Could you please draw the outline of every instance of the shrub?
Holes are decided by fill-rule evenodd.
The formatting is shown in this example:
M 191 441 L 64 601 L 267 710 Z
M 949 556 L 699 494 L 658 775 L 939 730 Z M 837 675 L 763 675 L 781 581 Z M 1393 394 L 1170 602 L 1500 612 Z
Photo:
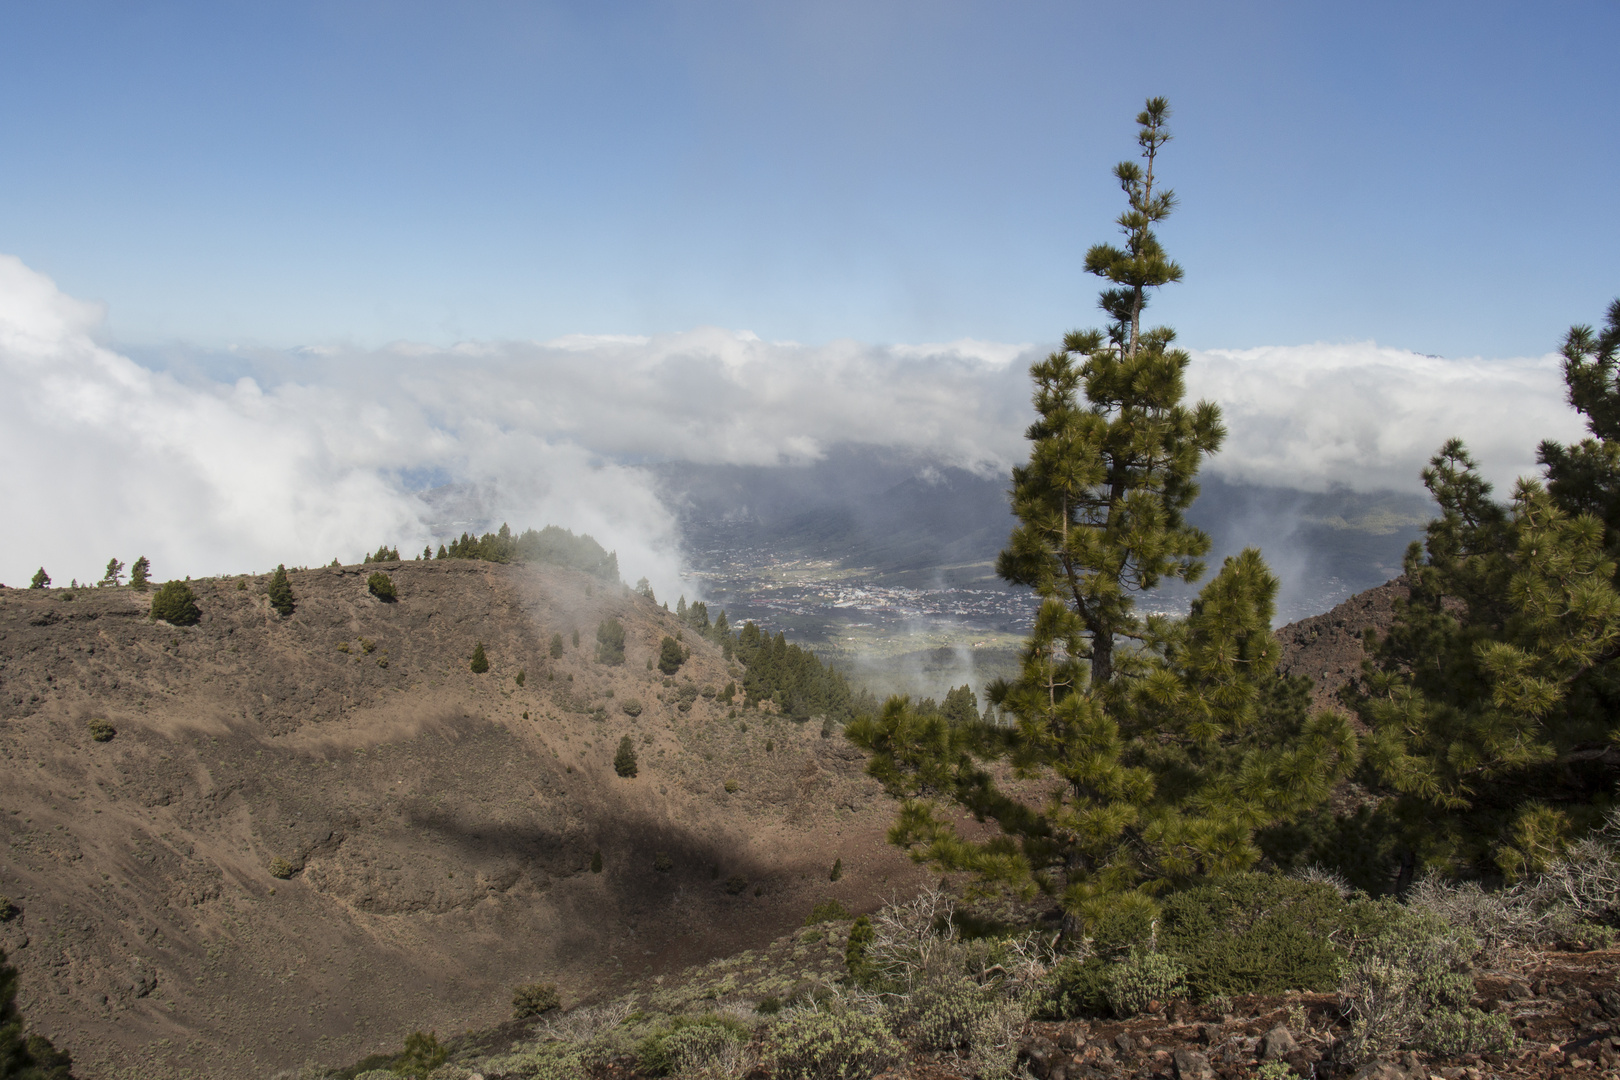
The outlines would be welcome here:
M 1153 1003 L 1164 1003 L 1186 994 L 1186 968 L 1178 959 L 1161 952 L 1133 950 L 1127 958 L 1109 966 L 1104 975 L 1103 996 L 1114 1013 L 1121 1017 L 1128 1017 L 1146 1010 Z
M 617 619 L 609 617 L 599 624 L 596 633 L 598 662 L 611 666 L 623 665 L 625 658 L 625 633 L 622 625 Z
M 415 1080 L 428 1080 L 429 1074 L 448 1060 L 448 1049 L 438 1042 L 435 1033 L 423 1033 L 417 1030 L 406 1037 L 403 1053 L 394 1062 L 392 1070 L 398 1076 L 411 1077 Z
M 521 668 L 515 677 L 515 682 L 518 687 L 521 688 L 526 684 L 526 670 Z
M 267 597 L 272 608 L 284 617 L 291 615 L 295 609 L 295 602 L 284 564 L 280 564 L 273 573 L 267 591 Z
M 836 882 L 841 879 L 843 872 L 841 858 L 836 858 L 829 874 L 829 882 Z
M 677 1017 L 640 1041 L 636 1048 L 637 1062 L 643 1072 L 656 1076 L 688 1073 L 704 1069 L 737 1045 L 746 1042 L 750 1036 L 747 1026 L 733 1016 L 710 1013 L 699 1017 Z
M 592 855 L 590 862 L 590 871 L 593 873 L 601 873 L 603 869 L 603 858 L 600 850 L 596 850 Z
M 485 673 L 490 669 L 483 645 L 480 641 L 476 644 L 475 651 L 470 662 L 470 669 L 473 673 L 480 674 Z
M 16 917 L 20 910 L 8 896 L 0 896 L 0 923 L 7 922 Z
M 392 603 L 397 601 L 397 590 L 389 575 L 379 570 L 370 574 L 367 580 L 368 592 L 384 603 Z
M 859 983 L 869 980 L 876 974 L 876 969 L 868 954 L 875 937 L 875 930 L 869 917 L 863 914 L 855 920 L 850 930 L 845 953 L 846 967 L 852 979 Z
M 550 983 L 532 983 L 517 987 L 514 991 L 512 1001 L 515 1019 L 520 1020 L 535 1016 L 560 1007 L 560 996 L 556 986 Z
M 573 647 L 577 649 L 580 643 L 580 635 L 578 629 L 576 628 L 572 630 L 571 639 Z
M 280 856 L 274 856 L 268 864 L 268 870 L 272 877 L 282 880 L 290 879 L 297 869 L 292 863 Z
M 730 895 L 740 895 L 747 889 L 749 882 L 747 878 L 740 874 L 730 876 L 725 883 L 724 888 L 725 892 Z
M 870 1013 L 858 1012 L 805 1010 L 794 1013 L 774 1027 L 767 1041 L 764 1055 L 779 1080 L 866 1080 L 899 1062 L 904 1050 L 882 1018 Z
M 628 734 L 621 738 L 613 762 L 615 771 L 620 777 L 633 778 L 638 774 L 638 763 L 632 742 Z
M 549 653 L 553 659 L 560 659 L 564 654 L 564 643 L 561 633 L 554 633 L 550 642 Z
M 643 709 L 642 703 L 636 698 L 626 698 L 621 704 L 620 707 L 623 713 L 633 718 L 638 716 L 642 713 Z
M 809 926 L 824 922 L 844 920 L 850 918 L 850 912 L 836 899 L 827 899 L 818 903 L 812 908 L 803 925 Z
M 658 669 L 666 676 L 672 676 L 676 673 L 687 658 L 686 652 L 675 639 L 666 635 L 661 641 L 657 665 Z
M 106 742 L 111 740 L 117 733 L 113 725 L 105 719 L 93 718 L 88 722 L 88 731 L 93 740 L 99 742 Z
M 668 873 L 673 870 L 674 864 L 672 857 L 668 853 L 660 851 L 656 853 L 653 865 L 655 872 L 664 873 Z
M 187 626 L 196 624 L 200 619 L 200 613 L 195 596 L 189 585 L 182 581 L 171 581 L 166 583 L 154 594 L 150 610 L 150 618 L 167 622 L 176 626 Z
M 1512 1031 L 1468 1004 L 1474 985 L 1466 971 L 1477 944 L 1471 934 L 1450 925 L 1430 911 L 1404 909 L 1392 901 L 1366 902 L 1362 922 L 1376 931 L 1355 944 L 1340 991 L 1341 1011 L 1352 1023 L 1344 1048 L 1350 1061 L 1364 1061 L 1379 1054 L 1410 1046 L 1454 1055 L 1512 1046 Z
M 735 794 L 740 788 L 739 782 L 732 778 L 728 778 L 723 785 L 725 791 L 729 794 Z
M 143 555 L 138 557 L 130 567 L 130 587 L 135 590 L 143 592 L 147 590 L 151 564 L 148 558 Z
M 1348 905 L 1333 887 L 1270 874 L 1240 873 L 1174 895 L 1163 903 L 1159 945 L 1185 965 L 1188 987 L 1197 998 L 1248 993 L 1281 993 L 1291 990 L 1330 991 L 1340 982 L 1340 961 L 1331 936 L 1346 921 Z
M 1109 965 L 1097 956 L 1065 956 L 1053 966 L 1044 989 L 1034 1009 L 1038 1018 L 1050 1020 L 1070 1019 L 1085 1013 L 1099 1013 L 1108 1010 L 1106 993 Z
M 969 978 L 960 977 L 926 982 L 907 996 L 902 1025 L 919 1047 L 932 1051 L 972 1049 L 974 1031 L 994 1007 L 994 1003 L 982 987 Z

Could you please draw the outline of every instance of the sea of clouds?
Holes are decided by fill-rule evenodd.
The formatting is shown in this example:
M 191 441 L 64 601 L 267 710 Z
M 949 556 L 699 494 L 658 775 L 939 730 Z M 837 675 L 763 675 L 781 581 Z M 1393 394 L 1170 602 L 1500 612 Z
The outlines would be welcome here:
M 138 362 L 103 340 L 102 308 L 69 296 L 15 257 L 0 256 L 0 496 L 6 509 L 0 543 L 0 582 L 20 586 L 43 563 L 57 583 L 98 578 L 109 557 L 149 556 L 159 579 L 355 560 L 384 541 L 410 553 L 439 540 L 420 490 L 444 483 L 474 485 L 493 516 L 519 526 L 554 523 L 589 533 L 618 553 L 625 578 L 649 577 L 661 595 L 680 592 L 678 522 L 644 463 L 670 460 L 759 465 L 815 460 L 832 446 L 854 442 L 916 451 L 936 463 L 1001 474 L 1022 457 L 1030 409 L 1026 368 L 1043 347 L 985 342 L 884 346 L 845 341 L 809 346 L 709 328 L 649 337 L 601 336 L 434 347 L 402 343 L 378 349 L 324 347 L 218 356 L 202 368 Z M 1464 437 L 1499 486 L 1531 470 L 1538 440 L 1579 438 L 1582 425 L 1564 401 L 1557 357 L 1453 361 L 1364 343 L 1194 352 L 1189 391 L 1221 404 L 1231 435 L 1208 469 L 1235 481 L 1304 488 L 1415 489 L 1422 464 L 1448 435 Z

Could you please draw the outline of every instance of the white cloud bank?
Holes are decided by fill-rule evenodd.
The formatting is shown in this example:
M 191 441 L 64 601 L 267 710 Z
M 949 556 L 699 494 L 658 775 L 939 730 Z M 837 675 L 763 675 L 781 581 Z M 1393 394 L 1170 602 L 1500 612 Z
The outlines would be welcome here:
M 42 562 L 59 581 L 98 576 L 108 557 L 151 556 L 159 576 L 196 575 L 355 558 L 385 539 L 408 551 L 428 540 L 411 476 L 477 483 L 493 493 L 494 513 L 518 526 L 551 522 L 590 533 L 618 552 L 626 578 L 648 575 L 662 594 L 679 591 L 675 522 L 639 463 L 659 459 L 761 465 L 816 458 L 833 445 L 853 441 L 918 450 L 945 464 L 1002 472 L 1023 455 L 1033 347 L 976 341 L 879 347 L 844 341 L 814 347 L 763 341 L 748 333 L 709 329 L 646 338 L 576 336 L 545 343 L 470 344 L 447 349 L 403 344 L 369 352 L 330 347 L 241 359 L 246 375 L 233 381 L 186 380 L 146 367 L 97 342 L 100 309 L 71 298 L 14 258 L 0 256 L 0 493 L 7 509 L 0 537 L 0 581 L 19 586 Z M 1365 344 L 1199 352 L 1188 377 L 1192 393 L 1221 403 L 1232 435 L 1209 469 L 1235 480 L 1303 487 L 1415 488 L 1418 469 L 1445 437 L 1463 435 L 1500 484 L 1530 469 L 1539 439 L 1579 437 L 1579 420 L 1564 404 L 1556 359 L 1447 361 Z

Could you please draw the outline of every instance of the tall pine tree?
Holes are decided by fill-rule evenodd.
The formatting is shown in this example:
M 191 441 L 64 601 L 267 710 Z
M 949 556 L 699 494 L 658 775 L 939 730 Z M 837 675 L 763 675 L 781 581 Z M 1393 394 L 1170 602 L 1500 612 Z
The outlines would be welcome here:
M 1598 823 L 1620 780 L 1620 591 L 1616 587 L 1620 523 L 1620 301 L 1613 303 L 1603 332 L 1573 327 L 1564 343 L 1564 374 L 1570 401 L 1586 418 L 1589 437 L 1571 446 L 1545 441 L 1538 450 L 1547 483 L 1521 479 L 1507 505 L 1499 504 L 1461 441 L 1449 440 L 1422 475 L 1441 512 L 1407 556 L 1410 596 L 1370 661 L 1356 707 L 1368 727 L 1366 780 L 1384 799 L 1379 815 L 1399 850 L 1393 883 L 1400 889 L 1425 867 L 1513 879 L 1541 869 L 1579 832 Z
M 1012 505 L 1019 522 L 997 564 L 1004 579 L 1033 589 L 1042 599 L 1017 679 L 989 689 L 1007 724 L 961 723 L 897 697 L 847 730 L 872 756 L 868 770 L 904 802 L 890 839 L 941 869 L 964 870 L 1024 893 L 1049 892 L 1083 925 L 1126 908 L 1151 908 L 1153 894 L 1200 877 L 1249 867 L 1259 858 L 1254 832 L 1318 803 L 1353 764 L 1355 743 L 1347 724 L 1328 713 L 1310 719 L 1275 668 L 1279 648 L 1269 629 L 1276 582 L 1255 550 L 1228 560 L 1182 620 L 1137 615 L 1136 597 L 1168 579 L 1198 580 L 1210 540 L 1185 521 L 1201 459 L 1217 450 L 1225 434 L 1215 404 L 1184 405 L 1187 353 L 1172 347 L 1174 331 L 1141 325 L 1150 290 L 1182 278 L 1153 231 L 1176 204 L 1155 173 L 1170 108 L 1156 97 L 1137 118 L 1143 163 L 1123 162 L 1114 171 L 1129 204 L 1119 219 L 1125 246 L 1096 245 L 1086 255 L 1086 269 L 1109 283 L 1099 298 L 1107 329 L 1067 334 L 1062 349 L 1031 367 L 1037 420 L 1029 427 L 1030 460 L 1013 471 Z M 953 803 L 1001 831 L 987 842 L 963 837 L 940 802 Z

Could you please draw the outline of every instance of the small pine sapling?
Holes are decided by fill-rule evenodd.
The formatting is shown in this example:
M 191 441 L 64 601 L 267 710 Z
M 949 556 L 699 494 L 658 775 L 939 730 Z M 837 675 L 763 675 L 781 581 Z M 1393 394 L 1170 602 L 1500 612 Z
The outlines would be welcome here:
M 120 586 L 125 564 L 115 557 L 110 559 L 105 569 L 103 579 L 98 583 L 98 587 L 115 587 Z
M 485 673 L 490 669 L 483 645 L 480 641 L 476 646 L 470 662 L 470 670 L 477 675 Z
M 565 648 L 563 639 L 561 633 L 554 633 L 550 642 L 549 653 L 552 659 L 560 659 L 564 654 Z
M 675 638 L 666 635 L 661 642 L 657 665 L 660 671 L 667 676 L 671 676 L 675 674 L 687 658 L 686 652 Z
M 526 670 L 521 668 L 515 677 L 515 682 L 518 687 L 521 688 L 525 685 L 526 679 Z
M 143 555 L 137 558 L 130 568 L 130 587 L 136 591 L 142 592 L 147 591 L 150 572 L 150 561 Z
M 267 596 L 272 607 L 283 617 L 291 615 L 295 609 L 295 600 L 288 580 L 285 565 L 278 565 L 271 578 L 267 591 Z
M 394 603 L 397 599 L 397 590 L 389 575 L 379 571 L 371 574 L 368 578 L 367 584 L 369 593 L 385 603 Z
M 841 858 L 836 858 L 829 875 L 829 882 L 836 882 L 840 880 L 843 875 L 843 871 Z
M 633 778 L 637 776 L 638 766 L 636 755 L 630 736 L 625 734 L 621 740 L 614 758 L 614 767 L 616 772 L 620 777 Z

